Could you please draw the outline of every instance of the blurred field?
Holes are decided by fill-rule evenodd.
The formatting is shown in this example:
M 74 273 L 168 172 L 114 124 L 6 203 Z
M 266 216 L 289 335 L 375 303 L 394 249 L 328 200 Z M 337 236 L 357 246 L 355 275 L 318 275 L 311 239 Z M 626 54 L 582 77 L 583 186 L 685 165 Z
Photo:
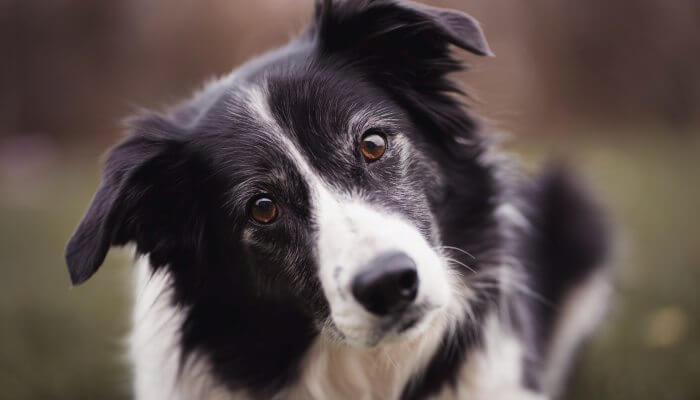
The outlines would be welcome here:
M 700 142 L 696 136 L 685 140 L 671 139 L 658 132 L 650 137 L 643 131 L 636 135 L 630 133 L 618 138 L 614 132 L 595 136 L 588 141 L 582 141 L 587 132 L 581 132 L 577 139 L 567 138 L 550 143 L 527 146 L 529 155 L 563 154 L 582 170 L 611 209 L 619 231 L 617 299 L 603 327 L 586 351 L 583 362 L 574 377 L 568 399 L 630 399 L 687 400 L 700 398 L 700 320 L 700 295 L 696 286 L 700 280 L 700 221 L 696 208 L 700 202 Z
M 524 152 L 527 165 L 537 165 L 546 153 L 559 153 L 580 167 L 615 212 L 623 238 L 617 302 L 605 327 L 586 351 L 585 360 L 574 379 L 570 399 L 700 399 L 700 297 L 696 286 L 700 279 L 700 230 L 696 207 L 700 200 L 699 172 L 700 141 L 692 137 L 670 140 L 661 135 L 621 135 L 598 132 L 593 140 L 585 140 L 586 134 L 545 140 L 521 139 L 514 146 Z M 67 156 L 46 157 L 40 160 L 17 158 L 11 167 L 5 161 L 0 178 L 0 252 L 3 264 L 0 284 L 0 385 L 3 399 L 129 399 L 129 373 L 122 356 L 124 334 L 128 331 L 129 271 L 124 253 L 112 253 L 103 269 L 83 287 L 70 289 L 62 254 L 63 245 L 79 219 L 96 186 L 98 177 L 97 155 L 92 152 Z
M 0 387 L 4 387 L 1 399 L 110 399 L 127 398 L 129 381 L 126 368 L 121 359 L 123 337 L 127 330 L 128 281 L 126 268 L 119 265 L 118 257 L 112 256 L 102 272 L 90 284 L 78 289 L 71 289 L 62 258 L 63 246 L 96 186 L 97 171 L 95 156 L 66 160 L 54 160 L 48 165 L 27 167 L 31 170 L 17 171 L 18 177 L 2 176 L 5 181 L 0 184 L 0 251 L 3 265 L 0 286 Z

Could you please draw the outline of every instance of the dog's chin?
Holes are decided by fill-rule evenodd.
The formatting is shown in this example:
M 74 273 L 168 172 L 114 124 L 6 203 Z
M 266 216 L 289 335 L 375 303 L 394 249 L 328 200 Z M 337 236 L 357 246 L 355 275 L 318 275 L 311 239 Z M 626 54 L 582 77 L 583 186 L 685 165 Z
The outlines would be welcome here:
M 399 316 L 391 316 L 382 318 L 378 318 L 372 321 L 367 321 L 363 324 L 357 324 L 346 326 L 336 323 L 335 326 L 342 341 L 353 347 L 364 348 L 370 349 L 386 345 L 412 341 L 424 334 L 433 324 L 440 310 L 435 308 L 426 310 L 417 308 L 416 310 L 410 310 Z

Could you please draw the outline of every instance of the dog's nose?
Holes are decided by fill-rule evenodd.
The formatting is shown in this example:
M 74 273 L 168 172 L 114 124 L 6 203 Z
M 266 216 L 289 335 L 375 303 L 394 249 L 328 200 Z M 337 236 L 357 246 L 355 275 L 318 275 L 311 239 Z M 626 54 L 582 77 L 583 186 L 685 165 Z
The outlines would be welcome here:
M 415 262 L 405 253 L 387 253 L 374 258 L 354 279 L 352 283 L 352 292 L 356 299 L 370 312 L 381 316 L 402 311 L 406 308 L 415 300 L 418 289 L 418 276 Z

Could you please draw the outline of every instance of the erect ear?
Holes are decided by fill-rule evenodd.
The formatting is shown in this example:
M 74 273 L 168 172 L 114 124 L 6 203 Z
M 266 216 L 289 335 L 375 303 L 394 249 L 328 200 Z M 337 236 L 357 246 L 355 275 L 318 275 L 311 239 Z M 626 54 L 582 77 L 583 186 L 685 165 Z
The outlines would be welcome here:
M 152 261 L 164 262 L 174 246 L 173 236 L 186 229 L 187 216 L 193 206 L 193 194 L 197 189 L 195 180 L 191 178 L 194 159 L 187 153 L 182 131 L 164 117 L 156 115 L 148 115 L 132 121 L 133 133 L 109 152 L 105 165 L 102 182 L 81 222 L 67 244 L 65 255 L 72 283 L 77 285 L 91 277 L 102 264 L 110 247 L 135 241 L 138 253 L 150 253 Z
M 412 51 L 429 57 L 432 49 L 433 55 L 444 52 L 449 43 L 478 55 L 492 55 L 480 25 L 474 18 L 460 11 L 429 6 L 405 0 L 316 0 L 315 19 L 312 31 L 317 34 L 325 50 L 354 50 L 374 52 L 380 49 L 388 54 L 409 56 Z

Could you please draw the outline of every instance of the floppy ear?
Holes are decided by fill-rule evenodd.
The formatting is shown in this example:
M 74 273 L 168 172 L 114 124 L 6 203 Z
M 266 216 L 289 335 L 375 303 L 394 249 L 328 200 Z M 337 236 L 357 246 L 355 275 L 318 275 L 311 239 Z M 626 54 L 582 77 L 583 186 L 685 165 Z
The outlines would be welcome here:
M 404 51 L 407 47 L 420 52 L 422 44 L 443 48 L 449 43 L 478 55 L 492 55 L 491 51 L 478 21 L 467 14 L 460 11 L 429 6 L 405 0 L 316 0 L 314 30 L 319 36 L 327 50 L 335 49 L 364 47 L 369 48 L 390 44 L 391 40 L 400 40 L 400 47 L 393 50 Z
M 179 128 L 164 118 L 156 115 L 149 115 L 133 121 L 134 133 L 111 150 L 106 160 L 102 182 L 81 222 L 67 244 L 65 255 L 72 283 L 77 285 L 91 277 L 102 264 L 110 247 L 135 241 L 138 253 L 150 253 L 152 262 L 165 263 L 173 250 L 175 235 L 187 228 L 188 214 L 192 212 L 194 191 L 198 190 L 195 180 L 191 178 L 194 160 L 186 151 Z
M 463 63 L 451 55 L 450 44 L 479 55 L 492 55 L 480 25 L 475 19 L 460 11 L 438 8 L 402 0 L 318 0 L 316 4 L 315 17 L 309 35 L 315 42 L 319 52 L 349 68 L 361 71 L 363 75 L 392 95 L 424 129 L 427 138 L 449 154 L 458 155 L 463 143 L 469 142 L 478 125 L 465 111 L 462 103 L 450 94 L 464 94 L 458 84 L 448 78 L 448 74 L 464 69 Z

